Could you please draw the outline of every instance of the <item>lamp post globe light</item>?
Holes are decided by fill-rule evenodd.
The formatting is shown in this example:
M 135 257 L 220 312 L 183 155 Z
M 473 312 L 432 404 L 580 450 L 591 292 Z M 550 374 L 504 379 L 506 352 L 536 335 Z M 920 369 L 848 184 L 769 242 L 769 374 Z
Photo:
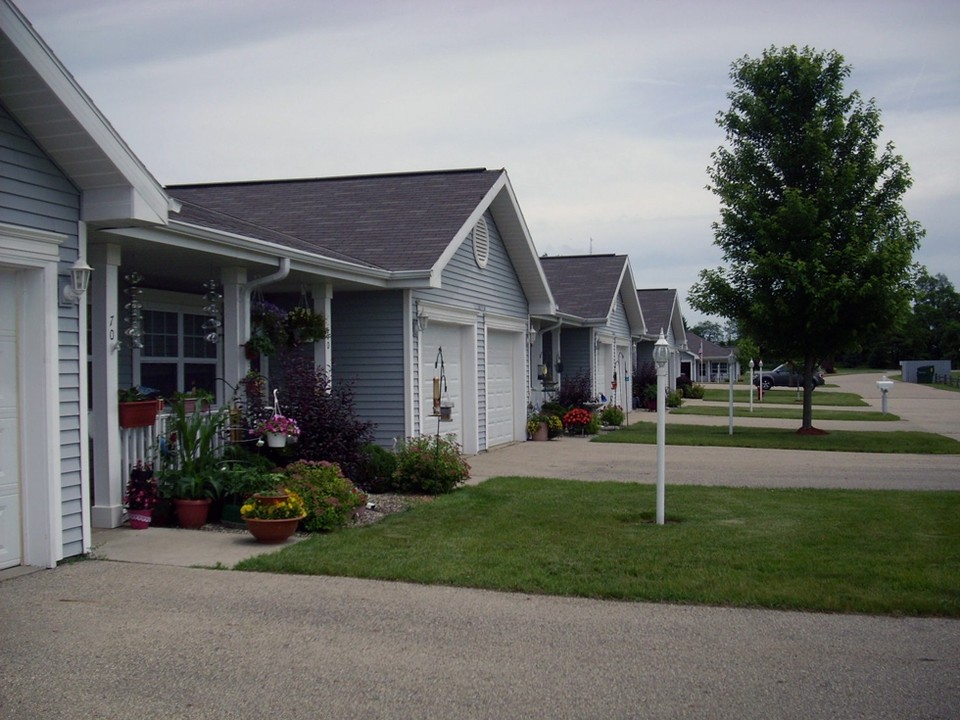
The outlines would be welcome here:
M 660 337 L 653 346 L 653 359 L 656 365 L 657 379 L 657 474 L 656 497 L 656 524 L 663 525 L 665 521 L 665 414 L 666 410 L 665 401 L 667 364 L 669 357 L 669 347 L 661 329 Z

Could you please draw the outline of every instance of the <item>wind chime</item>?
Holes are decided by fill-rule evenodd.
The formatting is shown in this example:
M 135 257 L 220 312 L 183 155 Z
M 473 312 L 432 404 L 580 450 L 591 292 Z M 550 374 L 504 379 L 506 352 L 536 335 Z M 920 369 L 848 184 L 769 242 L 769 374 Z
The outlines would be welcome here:
M 219 291 L 217 282 L 212 279 L 203 283 L 203 286 L 206 291 L 204 297 L 206 304 L 203 309 L 207 316 L 202 325 L 202 327 L 205 332 L 205 341 L 215 344 L 219 342 L 220 336 L 220 328 L 222 327 L 221 314 L 221 307 L 222 295 Z
M 124 320 L 126 327 L 123 338 L 119 341 L 118 345 L 125 345 L 134 349 L 143 349 L 142 339 L 143 331 L 142 327 L 143 321 L 142 313 L 143 305 L 140 300 L 143 290 L 139 285 L 143 279 L 143 275 L 133 270 L 124 277 L 128 285 L 124 292 L 128 296 L 128 300 L 124 306 L 125 313 Z

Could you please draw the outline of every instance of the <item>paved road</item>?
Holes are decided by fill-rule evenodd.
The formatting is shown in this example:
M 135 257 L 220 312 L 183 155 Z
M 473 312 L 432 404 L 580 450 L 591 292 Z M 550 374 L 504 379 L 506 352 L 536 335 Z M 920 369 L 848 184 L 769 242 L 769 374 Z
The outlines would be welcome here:
M 13 719 L 294 718 L 750 718 L 843 719 L 955 718 L 960 701 L 960 621 L 872 617 L 595 601 L 324 577 L 278 576 L 99 561 L 89 561 L 0 582 L 0 717 Z
M 262 575 L 129 562 L 83 561 L 20 577 L 0 572 L 0 719 L 126 718 L 522 718 L 957 718 L 960 698 L 960 621 L 801 613 L 581 600 L 339 578 Z M 924 456 L 882 456 L 685 449 L 679 454 L 668 449 L 668 482 L 694 482 L 707 476 L 733 484 L 833 483 L 856 487 L 960 488 L 956 457 L 928 463 Z M 566 439 L 559 443 L 530 443 L 474 458 L 474 470 L 491 474 L 531 473 L 565 477 L 652 481 L 648 470 L 653 447 L 604 445 Z M 890 407 L 917 427 L 942 428 L 952 422 L 960 396 L 910 399 L 916 389 L 898 385 Z

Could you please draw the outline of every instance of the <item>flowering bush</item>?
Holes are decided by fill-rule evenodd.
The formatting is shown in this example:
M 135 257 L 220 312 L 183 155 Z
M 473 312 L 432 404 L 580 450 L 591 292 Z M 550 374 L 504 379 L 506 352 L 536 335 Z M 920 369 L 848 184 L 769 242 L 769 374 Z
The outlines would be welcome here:
M 258 501 L 258 496 L 254 495 L 240 509 L 241 516 L 245 519 L 287 519 L 300 518 L 306 515 L 305 507 L 302 499 L 294 492 L 284 489 L 286 497 L 279 502 L 264 503 Z
M 549 437 L 555 437 L 560 434 L 563 429 L 563 424 L 561 419 L 557 415 L 549 414 L 547 416 L 548 430 Z
M 613 426 L 618 426 L 622 424 L 625 418 L 624 411 L 618 405 L 609 405 L 601 411 L 600 419 L 603 424 Z
M 593 418 L 592 414 L 588 411 L 582 408 L 574 408 L 566 413 L 563 417 L 563 424 L 568 430 L 575 431 L 583 431 L 591 422 Z
M 266 420 L 259 423 L 250 433 L 254 435 L 262 435 L 266 433 L 275 433 L 284 434 L 290 436 L 297 436 L 301 433 L 296 420 L 277 414 L 273 414 Z
M 367 501 L 366 495 L 355 487 L 351 481 L 342 474 L 339 465 L 323 461 L 301 460 L 288 465 L 282 470 L 286 478 L 286 487 L 291 488 L 302 498 L 307 516 L 303 522 L 304 527 L 310 532 L 327 531 L 344 524 L 349 520 L 355 510 L 365 505 Z
M 131 469 L 124 498 L 124 502 L 129 510 L 142 510 L 151 509 L 157 505 L 158 488 L 151 463 L 145 464 L 138 460 L 136 466 Z
M 397 448 L 397 468 L 394 474 L 395 481 L 399 488 L 405 491 L 438 494 L 449 492 L 469 478 L 469 466 L 461 454 L 460 447 L 454 438 L 445 436 L 441 437 L 421 436 L 403 441 Z

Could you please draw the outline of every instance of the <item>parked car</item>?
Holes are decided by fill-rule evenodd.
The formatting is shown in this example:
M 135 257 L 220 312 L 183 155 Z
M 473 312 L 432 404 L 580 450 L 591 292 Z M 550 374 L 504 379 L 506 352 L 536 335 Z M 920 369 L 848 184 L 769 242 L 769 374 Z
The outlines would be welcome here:
M 754 385 L 760 386 L 765 392 L 772 387 L 801 387 L 803 382 L 803 374 L 797 370 L 789 363 L 782 363 L 770 371 L 766 371 L 754 377 Z M 818 367 L 813 374 L 813 389 L 825 383 L 824 375 Z

